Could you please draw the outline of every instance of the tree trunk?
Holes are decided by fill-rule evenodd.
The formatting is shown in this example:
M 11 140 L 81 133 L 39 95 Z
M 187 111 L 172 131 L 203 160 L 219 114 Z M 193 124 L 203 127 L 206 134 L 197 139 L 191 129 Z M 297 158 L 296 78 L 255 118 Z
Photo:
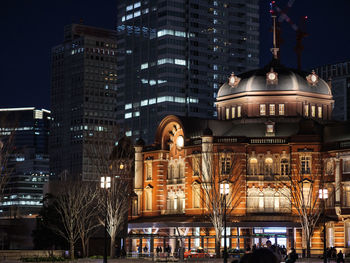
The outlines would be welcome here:
M 81 235 L 81 239 L 82 251 L 82 255 L 84 259 L 86 256 L 86 247 L 85 236 L 83 235 Z
M 307 252 L 306 250 L 307 254 L 306 257 L 309 258 L 311 257 L 311 252 L 310 241 L 311 237 L 309 236 L 307 236 L 307 241 L 306 239 L 307 243 L 306 246 L 307 244 Z
M 86 243 L 86 257 L 89 257 L 89 244 L 90 238 L 87 238 Z
M 70 242 L 70 256 L 71 260 L 74 260 L 74 241 L 72 240 L 70 240 L 69 244 Z
M 111 235 L 110 250 L 110 258 L 115 258 L 115 235 Z
M 221 257 L 220 248 L 220 240 L 216 240 L 215 244 L 215 248 L 216 258 L 220 258 Z

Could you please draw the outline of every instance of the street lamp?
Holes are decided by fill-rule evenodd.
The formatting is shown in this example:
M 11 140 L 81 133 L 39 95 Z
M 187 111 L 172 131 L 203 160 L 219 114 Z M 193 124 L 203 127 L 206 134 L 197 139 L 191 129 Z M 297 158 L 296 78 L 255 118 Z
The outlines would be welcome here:
M 226 225 L 227 221 L 226 214 L 226 196 L 228 195 L 229 191 L 229 185 L 226 181 L 225 183 L 220 183 L 220 194 L 223 196 L 224 200 L 224 261 L 222 262 L 227 263 L 227 252 L 226 235 Z
M 323 230 L 324 238 L 324 263 L 327 263 L 327 256 L 326 239 L 326 222 L 325 213 L 326 203 L 326 199 L 328 199 L 328 189 L 324 188 L 325 189 L 319 189 L 319 198 L 322 199 L 323 203 L 323 218 L 324 232 Z
M 111 177 L 107 176 L 103 176 L 102 178 L 101 176 L 101 183 L 100 185 L 102 189 L 106 189 L 105 194 L 105 221 L 104 238 L 104 252 L 103 263 L 107 263 L 107 211 L 108 213 L 107 204 L 107 198 L 108 190 L 111 186 Z

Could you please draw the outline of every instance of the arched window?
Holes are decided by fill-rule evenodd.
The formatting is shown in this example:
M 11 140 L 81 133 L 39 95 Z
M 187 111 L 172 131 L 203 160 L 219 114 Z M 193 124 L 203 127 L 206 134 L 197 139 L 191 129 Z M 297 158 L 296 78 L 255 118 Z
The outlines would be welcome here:
M 273 175 L 273 162 L 272 158 L 269 157 L 265 159 L 265 174 L 268 175 Z
M 261 191 L 259 194 L 259 211 L 264 211 L 264 195 Z
M 185 171 L 184 166 L 185 168 L 184 163 L 183 164 L 182 162 L 178 164 L 178 177 L 176 178 L 183 178 L 184 176 L 184 169 Z
M 250 174 L 253 175 L 257 175 L 258 173 L 258 162 L 256 158 L 251 158 L 249 162 L 250 168 Z
M 171 164 L 170 166 L 169 164 L 168 171 L 168 179 L 173 179 L 174 177 L 175 169 L 173 164 Z
M 280 166 L 281 171 L 281 175 L 284 176 L 289 175 L 289 164 L 288 160 L 284 158 L 284 159 L 281 160 L 281 168 Z

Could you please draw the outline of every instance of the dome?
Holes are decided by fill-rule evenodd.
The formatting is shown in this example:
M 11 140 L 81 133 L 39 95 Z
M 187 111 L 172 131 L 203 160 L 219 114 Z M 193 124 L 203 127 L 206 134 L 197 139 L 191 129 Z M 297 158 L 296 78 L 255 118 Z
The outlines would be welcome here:
M 324 95 L 332 95 L 329 85 L 324 80 L 320 78 L 313 72 L 306 72 L 288 68 L 283 66 L 276 59 L 261 69 L 250 71 L 234 77 L 238 80 L 230 84 L 227 82 L 220 87 L 217 98 L 226 96 L 249 92 L 283 91 L 295 91 L 319 94 Z M 277 75 L 272 76 L 271 82 L 268 79 L 268 73 L 273 73 Z

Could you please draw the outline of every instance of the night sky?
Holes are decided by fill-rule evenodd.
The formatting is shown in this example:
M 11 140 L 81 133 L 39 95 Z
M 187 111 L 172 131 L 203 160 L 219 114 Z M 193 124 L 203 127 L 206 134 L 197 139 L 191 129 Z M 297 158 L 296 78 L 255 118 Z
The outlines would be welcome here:
M 24 0 L 1 0 L 0 19 L 1 30 L 0 53 L 1 60 L 0 81 L 1 92 L 0 99 L 0 108 L 9 107 L 23 107 L 34 106 L 38 108 L 50 108 L 50 52 L 52 47 L 63 42 L 63 26 L 72 23 L 78 23 L 82 17 L 84 24 L 113 29 L 116 23 L 116 0 L 36 0 L 32 1 Z M 292 20 L 298 23 L 301 16 L 308 15 L 307 30 L 309 36 L 304 40 L 303 69 L 309 69 L 319 65 L 350 60 L 350 0 L 296 0 L 293 6 L 288 13 Z M 261 65 L 268 63 L 271 57 L 270 51 L 271 45 L 271 21 L 269 13 L 269 0 L 260 0 L 261 25 L 260 36 Z M 288 23 L 284 22 L 282 27 L 284 43 L 281 49 L 282 64 L 292 67 L 296 67 L 296 57 L 293 50 L 295 43 L 295 33 Z M 288 0 L 275 0 L 282 9 L 286 4 Z

